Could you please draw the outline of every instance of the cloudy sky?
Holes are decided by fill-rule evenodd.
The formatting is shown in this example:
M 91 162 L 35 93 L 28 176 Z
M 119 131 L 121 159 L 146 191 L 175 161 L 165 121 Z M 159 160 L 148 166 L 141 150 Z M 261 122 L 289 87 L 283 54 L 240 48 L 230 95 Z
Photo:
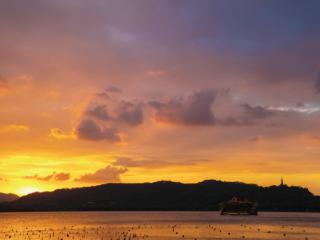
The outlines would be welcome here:
M 23 194 L 37 190 L 42 191 L 65 187 L 89 186 L 109 182 L 146 182 L 162 180 L 197 182 L 206 179 L 219 179 L 227 181 L 240 181 L 265 185 L 278 184 L 282 175 L 287 184 L 306 186 L 316 193 L 320 193 L 320 33 L 320 1 L 312 0 L 207 0 L 113 0 L 99 1 L 33 0 L 27 1 L 1 0 L 0 8 L 0 191 Z

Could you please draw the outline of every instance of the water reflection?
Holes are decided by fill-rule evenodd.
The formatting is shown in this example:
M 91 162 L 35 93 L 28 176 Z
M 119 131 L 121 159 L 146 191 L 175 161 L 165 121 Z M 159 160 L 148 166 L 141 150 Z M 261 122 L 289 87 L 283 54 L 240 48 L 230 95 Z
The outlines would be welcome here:
M 257 216 L 242 217 L 234 216 L 221 216 L 215 212 L 62 212 L 54 213 L 0 213 L 0 239 L 11 239 L 24 240 L 41 239 L 45 240 L 50 239 L 56 239 L 60 240 L 71 239 L 102 240 L 127 240 L 140 239 L 161 240 L 170 239 L 174 240 L 179 239 L 274 239 L 320 239 L 320 214 L 314 213 L 262 213 Z

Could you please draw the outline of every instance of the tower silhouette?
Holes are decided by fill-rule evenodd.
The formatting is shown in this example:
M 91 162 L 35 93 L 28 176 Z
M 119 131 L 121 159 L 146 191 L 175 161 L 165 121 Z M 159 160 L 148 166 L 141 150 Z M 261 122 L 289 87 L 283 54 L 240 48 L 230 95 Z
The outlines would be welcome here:
M 282 177 L 281 176 L 281 181 L 280 186 L 284 186 L 284 182 Z

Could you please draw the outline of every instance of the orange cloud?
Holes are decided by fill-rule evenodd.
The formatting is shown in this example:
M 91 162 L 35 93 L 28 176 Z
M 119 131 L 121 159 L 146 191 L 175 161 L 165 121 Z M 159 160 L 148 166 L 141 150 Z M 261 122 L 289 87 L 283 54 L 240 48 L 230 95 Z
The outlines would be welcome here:
M 74 132 L 68 133 L 66 133 L 62 130 L 58 128 L 54 128 L 50 130 L 50 132 L 49 136 L 53 138 L 61 140 L 70 139 L 76 139 L 77 137 L 75 133 Z
M 70 179 L 70 174 L 68 173 L 57 173 L 54 175 L 54 179 L 57 181 L 65 181 Z
M 36 174 L 32 176 L 25 176 L 22 178 L 28 179 L 32 179 L 40 181 L 52 181 L 50 180 L 59 181 L 65 181 L 70 179 L 70 174 L 68 173 L 52 173 L 52 174 L 45 176 L 40 176 L 37 174 Z
M 30 130 L 29 126 L 24 125 L 12 124 L 8 124 L 10 125 L 6 125 L 0 126 L 0 132 L 26 132 L 30 131 Z
M 77 179 L 75 180 L 80 182 L 95 183 L 115 183 L 120 182 L 120 175 L 128 171 L 127 170 L 126 168 L 118 168 L 110 166 L 107 166 L 106 168 L 100 169 L 93 173 L 89 173 L 84 175 Z

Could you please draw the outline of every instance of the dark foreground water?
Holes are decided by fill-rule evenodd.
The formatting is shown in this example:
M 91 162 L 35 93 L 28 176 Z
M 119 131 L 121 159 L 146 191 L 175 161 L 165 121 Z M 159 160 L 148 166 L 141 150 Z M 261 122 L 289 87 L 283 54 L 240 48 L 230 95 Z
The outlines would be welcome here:
M 257 216 L 220 216 L 218 212 L 53 212 L 47 213 L 0 213 L 0 239 L 14 239 L 25 240 L 38 239 L 46 240 L 50 239 L 65 240 L 69 239 L 84 240 L 129 240 L 140 239 L 161 240 L 170 239 L 174 240 L 181 239 L 190 239 L 194 240 L 207 239 L 272 239 L 300 239 L 307 240 L 320 239 L 320 213 L 261 213 Z

